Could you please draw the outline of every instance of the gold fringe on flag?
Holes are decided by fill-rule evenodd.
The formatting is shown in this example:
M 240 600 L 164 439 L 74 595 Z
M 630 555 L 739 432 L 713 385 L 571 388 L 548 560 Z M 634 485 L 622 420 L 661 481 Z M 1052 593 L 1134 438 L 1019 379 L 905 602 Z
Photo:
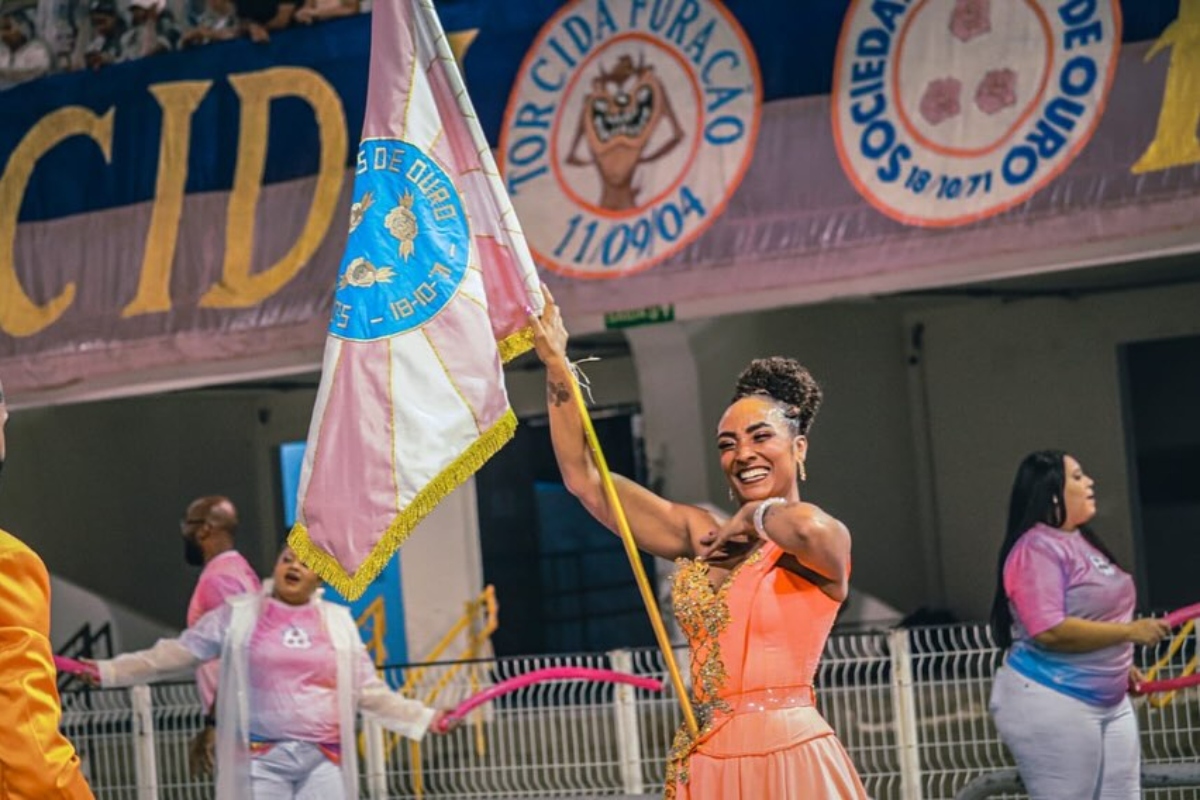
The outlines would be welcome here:
M 517 426 L 516 416 L 510 408 L 469 447 L 421 490 L 409 505 L 398 514 L 372 549 L 371 553 L 352 575 L 347 574 L 335 557 L 310 541 L 305 525 L 297 521 L 288 537 L 288 544 L 304 563 L 349 600 L 356 600 L 382 571 L 419 522 L 426 516 L 446 497 L 474 474 L 513 437 Z M 519 333 L 509 337 L 505 342 L 519 337 Z

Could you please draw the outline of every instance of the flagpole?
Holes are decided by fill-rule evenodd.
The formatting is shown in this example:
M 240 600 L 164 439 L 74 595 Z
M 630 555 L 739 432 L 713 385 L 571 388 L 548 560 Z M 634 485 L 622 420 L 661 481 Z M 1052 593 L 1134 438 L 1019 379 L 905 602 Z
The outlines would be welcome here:
M 572 389 L 583 424 L 586 438 L 599 471 L 606 496 L 617 522 L 617 526 L 673 685 L 679 700 L 687 726 L 693 737 L 698 736 L 698 727 L 686 688 L 676 662 L 667 633 L 658 608 L 656 598 L 651 588 L 604 456 L 597 438 L 578 382 L 572 373 L 571 380 Z M 437 34 L 435 46 L 439 56 L 447 65 L 445 73 L 466 117 L 477 120 L 470 98 L 431 0 L 406 0 L 412 2 Z M 486 175 L 490 181 L 501 186 L 497 196 L 505 196 L 490 148 L 477 123 L 468 126 Z M 512 213 L 510 205 L 504 213 Z
M 592 452 L 609 505 L 613 512 L 619 534 L 622 541 L 654 632 L 682 710 L 686 725 L 693 738 L 700 734 L 690 699 L 673 653 L 673 649 L 659 610 L 656 597 L 651 588 L 627 519 L 586 405 L 579 383 L 572 370 L 568 370 L 574 398 L 583 426 L 586 440 Z

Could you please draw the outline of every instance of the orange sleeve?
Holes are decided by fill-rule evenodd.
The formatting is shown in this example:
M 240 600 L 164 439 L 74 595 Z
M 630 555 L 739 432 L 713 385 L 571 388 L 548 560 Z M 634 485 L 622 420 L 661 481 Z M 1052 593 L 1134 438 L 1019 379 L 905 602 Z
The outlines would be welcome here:
M 93 796 L 81 772 L 79 759 L 72 745 L 59 731 L 61 711 L 49 638 L 49 578 L 42 561 L 31 551 L 23 547 L 0 552 L 0 795 L 15 800 L 92 800 Z

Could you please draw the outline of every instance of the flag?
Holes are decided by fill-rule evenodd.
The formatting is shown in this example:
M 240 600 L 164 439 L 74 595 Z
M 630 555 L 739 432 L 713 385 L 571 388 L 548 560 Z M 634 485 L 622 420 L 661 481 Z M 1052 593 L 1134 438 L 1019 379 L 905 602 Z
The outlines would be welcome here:
M 325 586 L 324 599 L 347 606 L 356 622 L 360 636 L 374 664 L 378 667 L 408 662 L 408 658 L 400 554 L 396 553 L 357 600 L 347 600 L 333 587 Z M 289 527 L 294 524 L 296 517 L 296 496 L 307 443 L 302 441 L 284 443 L 278 448 L 284 522 Z M 387 683 L 397 690 L 403 685 L 403 676 L 393 670 L 383 676 Z
M 419 521 L 511 438 L 517 424 L 505 391 L 502 363 L 533 345 L 526 317 L 543 306 L 534 263 L 430 0 L 375 0 L 373 12 L 367 107 L 357 158 L 347 244 L 338 275 L 320 383 L 312 417 L 297 498 L 297 518 L 288 542 L 304 561 L 347 598 L 357 599 Z

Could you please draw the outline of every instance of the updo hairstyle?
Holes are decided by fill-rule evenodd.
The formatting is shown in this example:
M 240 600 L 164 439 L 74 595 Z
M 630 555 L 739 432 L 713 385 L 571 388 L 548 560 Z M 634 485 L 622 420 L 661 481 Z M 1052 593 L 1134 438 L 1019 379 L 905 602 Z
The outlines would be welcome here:
M 820 387 L 809 371 L 795 359 L 779 356 L 752 360 L 738 377 L 732 402 L 751 396 L 763 396 L 774 400 L 779 406 L 795 435 L 807 435 L 823 398 Z

